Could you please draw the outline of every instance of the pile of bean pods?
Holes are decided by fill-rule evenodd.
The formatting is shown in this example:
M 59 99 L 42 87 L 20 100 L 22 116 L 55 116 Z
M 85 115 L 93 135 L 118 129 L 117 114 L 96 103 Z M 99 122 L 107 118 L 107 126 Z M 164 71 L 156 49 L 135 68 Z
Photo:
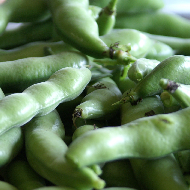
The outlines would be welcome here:
M 190 42 L 190 20 L 176 14 L 163 11 L 164 1 L 158 0 L 16 0 L 0 0 L 0 190 L 171 190 L 190 190 L 190 184 Z M 9 23 L 20 23 L 16 28 L 7 28 Z

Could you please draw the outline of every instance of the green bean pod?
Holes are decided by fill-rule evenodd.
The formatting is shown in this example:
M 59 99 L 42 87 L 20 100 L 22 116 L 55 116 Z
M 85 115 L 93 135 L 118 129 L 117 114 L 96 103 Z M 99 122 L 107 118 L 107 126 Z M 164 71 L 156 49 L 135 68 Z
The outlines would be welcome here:
M 35 84 L 31 86 L 26 89 L 21 93 L 15 93 L 5 97 L 0 102 L 0 134 L 1 134 L 8 130 L 12 128 L 21 126 L 31 120 L 34 116 L 44 115 L 50 112 L 57 107 L 60 103 L 69 101 L 75 98 L 81 94 L 86 86 L 89 82 L 91 78 L 91 73 L 89 69 L 85 68 L 80 69 L 76 68 L 66 67 L 54 73 L 47 81 Z
M 98 26 L 95 20 L 90 14 L 88 11 L 89 2 L 86 0 L 80 1 L 74 0 L 70 1 L 66 0 L 59 1 L 61 0 L 47 0 L 48 5 L 50 10 L 52 14 L 53 21 L 58 32 L 58 33 L 63 40 L 64 41 L 70 44 L 81 51 L 86 53 L 87 55 L 91 55 L 96 57 L 103 57 L 104 52 L 109 50 L 109 48 L 99 37 Z
M 163 11 L 156 11 L 151 13 L 133 14 L 117 14 L 116 19 L 115 28 L 130 28 L 145 32 L 152 34 L 156 34 L 166 36 L 170 36 L 184 38 L 189 38 L 190 36 L 189 32 L 190 28 L 190 21 L 187 19 L 179 15 L 172 13 L 167 13 Z
M 173 80 L 173 81 L 185 84 L 190 84 L 190 77 L 189 73 L 190 65 L 190 57 L 181 55 L 175 55 L 166 59 L 159 64 L 134 87 L 134 88 L 127 91 L 123 93 L 123 98 L 118 102 L 115 104 L 129 102 L 127 101 L 133 102 L 137 101 L 137 100 L 145 97 L 154 95 L 162 93 L 163 90 L 159 84 L 160 79 L 163 78 L 168 78 L 169 80 Z
M 99 30 L 99 34 L 100 36 L 104 35 L 108 33 L 113 29 L 115 24 L 116 11 L 117 1 L 119 0 L 110 0 L 108 4 L 108 5 L 103 8 L 102 9 L 99 14 L 98 19 L 97 17 L 96 21 L 98 25 Z
M 36 0 L 32 1 L 26 0 L 16 0 L 18 1 L 12 0 L 8 0 L 0 4 L 0 34 L 3 33 L 6 27 L 9 22 L 32 22 L 45 19 L 49 17 L 51 15 L 50 14 L 47 8 L 46 3 L 42 0 Z
M 11 184 L 16 187 L 20 190 L 31 190 L 45 186 L 45 179 L 34 171 L 33 169 L 26 160 L 13 160 L 6 168 L 6 180 Z
M 151 189 L 160 190 L 166 190 L 170 189 L 177 190 L 187 190 L 189 189 L 178 163 L 175 158 L 172 154 L 171 154 L 159 159 L 148 160 L 146 159 L 130 159 L 135 175 L 143 188 L 147 190 L 153 190 Z
M 188 85 L 177 83 L 174 81 L 173 81 L 166 79 L 162 79 L 164 78 L 160 79 L 160 85 L 163 89 L 171 94 L 175 99 L 176 100 L 178 101 L 182 108 L 185 108 L 190 106 L 190 94 L 189 96 L 190 89 L 190 85 Z
M 73 118 L 74 122 L 77 118 L 88 119 L 100 119 L 106 120 L 104 119 L 109 119 L 119 111 L 119 106 L 115 106 L 117 107 L 112 106 L 112 103 L 120 98 L 122 95 L 119 89 L 114 81 L 110 79 L 112 81 L 110 82 L 105 80 L 105 84 L 103 79 L 100 83 L 96 83 L 92 86 L 98 86 L 97 89 L 89 93 L 83 98 L 81 102 L 75 109 L 73 114 Z
M 61 53 L 63 51 L 73 51 L 74 49 L 74 48 L 67 44 L 61 41 L 55 42 L 44 42 L 46 41 L 41 42 L 37 41 L 39 42 L 30 42 L 24 45 L 14 48 L 7 50 L 1 49 L 0 52 L 0 62 L 10 61 L 14 61 L 14 60 L 26 58 L 31 57 L 42 57 L 46 56 L 50 54 L 50 51 L 54 53 L 53 54 Z
M 146 58 L 149 59 L 155 59 L 159 61 L 162 61 L 167 58 L 174 55 L 175 52 L 168 44 L 158 41 L 155 40 L 154 44 L 150 51 L 146 54 Z
M 93 188 L 100 189 L 104 187 L 104 181 L 99 178 L 90 168 L 78 169 L 73 167 L 69 164 L 65 158 L 65 154 L 68 148 L 66 144 L 65 144 L 63 140 L 65 133 L 64 127 L 60 118 L 56 111 L 54 111 L 44 116 L 37 117 L 32 120 L 24 126 L 25 137 L 26 151 L 27 159 L 29 163 L 36 172 L 49 181 L 58 186 L 64 186 L 79 189 L 91 189 Z
M 160 61 L 154 59 L 140 58 L 136 60 L 131 66 L 128 71 L 128 77 L 133 81 L 137 83 L 141 80 L 155 68 L 160 62 Z
M 8 29 L 1 35 L 0 36 L 0 48 L 3 49 L 9 49 L 17 47 L 23 45 L 27 43 L 38 41 L 43 41 L 50 40 L 52 37 L 53 28 L 53 24 L 51 20 L 49 18 L 48 20 L 37 22 L 27 23 L 23 23 L 17 27 L 16 28 Z
M 148 52 L 149 52 L 153 45 L 153 41 L 141 32 L 137 30 L 131 29 L 113 29 L 107 34 L 99 37 L 109 46 L 114 45 L 115 42 L 118 42 L 118 46 L 124 46 L 128 45 L 130 48 L 126 50 L 129 50 L 129 52 L 133 57 L 138 58 L 144 57 L 147 53 Z
M 7 182 L 3 181 L 0 181 L 0 186 L 1 190 L 19 190 L 17 188 Z
M 175 37 L 169 36 L 160 35 L 145 33 L 147 36 L 153 40 L 156 40 L 160 42 L 164 43 L 168 45 L 173 49 L 175 54 L 182 55 L 184 55 L 189 56 L 190 54 L 189 50 L 190 46 L 190 38 Z
M 177 100 L 168 92 L 164 90 L 160 95 L 160 97 L 165 109 L 165 113 L 177 111 L 177 110 L 181 109 L 181 106 Z
M 110 127 L 102 128 L 92 131 L 88 132 L 71 143 L 67 152 L 66 153 L 66 157 L 68 161 L 76 167 L 82 167 L 103 162 L 106 162 L 118 159 L 129 158 L 146 158 L 150 159 L 162 157 L 171 153 L 183 150 L 190 149 L 190 142 L 189 135 L 190 131 L 189 126 L 189 121 L 190 107 L 171 113 L 167 114 L 160 114 L 149 117 L 144 117 L 123 125 L 115 127 Z
M 117 12 L 120 13 L 127 13 L 131 14 L 145 12 L 150 12 L 158 10 L 164 7 L 164 1 L 162 0 L 153 0 L 155 1 L 149 0 L 137 0 L 133 1 L 129 0 L 122 1 L 124 0 L 118 0 L 117 7 Z M 109 0 L 103 0 L 99 1 L 95 0 L 91 0 L 89 1 L 91 5 L 95 5 L 103 8 L 104 7 L 108 4 Z
M 127 159 L 123 159 L 125 160 L 116 160 L 109 162 L 105 163 L 102 169 L 102 175 L 100 176 L 106 183 L 106 188 L 117 187 L 126 187 L 139 189 L 139 185 L 137 180 L 135 176 L 130 161 Z
M 155 115 L 157 114 L 164 113 L 164 107 L 162 102 L 159 96 L 150 96 L 152 97 L 148 97 L 141 100 L 134 105 L 129 102 L 125 104 L 121 105 L 121 124 L 125 124 L 142 117 Z
M 73 51 L 67 51 L 59 54 L 46 56 L 44 57 L 32 57 L 20 59 L 13 61 L 9 61 L 1 62 L 0 65 L 0 85 L 3 90 L 5 93 L 12 92 L 21 92 L 28 87 L 36 83 L 43 82 L 47 80 L 52 74 L 60 69 L 67 67 L 76 68 L 80 68 L 88 64 L 88 59 L 85 55 L 80 53 L 81 52 Z
M 15 128 L 8 131 L 2 135 L 0 137 L 0 167 L 1 167 L 11 162 L 12 159 L 19 153 L 23 146 L 24 141 L 23 140 L 23 134 L 21 129 L 19 128 Z M 0 99 L 3 99 L 5 96 L 2 90 L 0 88 Z

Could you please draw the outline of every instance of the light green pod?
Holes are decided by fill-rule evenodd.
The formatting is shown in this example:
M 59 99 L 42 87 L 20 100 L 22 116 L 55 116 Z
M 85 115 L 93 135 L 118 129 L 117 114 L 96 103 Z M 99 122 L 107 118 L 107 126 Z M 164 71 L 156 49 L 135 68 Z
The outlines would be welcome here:
M 190 106 L 190 94 L 189 96 L 190 90 L 190 85 L 180 84 L 182 83 L 177 83 L 177 82 L 166 79 L 160 79 L 160 85 L 163 89 L 171 94 L 175 99 L 176 100 L 178 101 L 182 108 L 185 108 Z
M 0 189 L 3 190 L 20 190 L 18 189 L 12 185 L 7 182 L 3 181 L 0 181 Z
M 189 56 L 190 54 L 189 50 L 190 46 L 190 38 L 175 37 L 169 36 L 160 35 L 145 33 L 148 37 L 154 40 L 159 41 L 168 45 L 173 49 L 175 54 L 182 55 L 184 55 Z
M 25 137 L 26 153 L 27 159 L 29 163 L 36 172 L 49 181 L 58 186 L 69 187 L 77 189 L 85 190 L 89 190 L 94 188 L 98 189 L 102 189 L 105 185 L 104 181 L 100 179 L 94 171 L 89 168 L 79 169 L 73 167 L 69 164 L 65 158 L 65 154 L 68 148 L 63 139 L 65 135 L 65 132 L 63 124 L 59 116 L 55 110 L 44 116 L 34 118 L 28 123 L 24 127 Z
M 41 42 L 37 41 L 39 42 L 31 42 L 21 46 L 7 50 L 1 49 L 0 52 L 0 62 L 8 61 L 12 61 L 29 57 L 42 57 L 46 56 L 50 54 L 50 50 L 53 54 L 61 53 L 63 51 L 69 51 L 74 50 L 74 48 L 67 44 L 61 41 L 55 42 L 49 42 L 45 41 Z
M 3 33 L 0 36 L 0 48 L 3 49 L 9 49 L 17 47 L 23 45 L 27 43 L 38 41 L 44 41 L 49 40 L 52 38 L 53 34 L 53 24 L 51 20 L 44 20 L 46 21 L 24 23 L 15 28 L 8 29 Z
M 163 90 L 161 86 L 159 84 L 160 79 L 163 78 L 167 78 L 174 81 L 185 84 L 190 84 L 190 77 L 189 73 L 190 65 L 190 57 L 181 55 L 175 55 L 168 58 L 161 62 L 133 88 L 123 93 L 123 98 L 118 102 L 115 104 L 128 102 L 134 102 L 138 100 L 139 99 L 149 96 L 161 94 Z
M 128 71 L 128 77 L 133 81 L 137 83 L 141 80 L 155 68 L 160 62 L 160 61 L 154 59 L 140 58 L 136 60 L 131 66 Z
M 187 190 L 189 189 L 182 172 L 173 154 L 171 154 L 158 159 L 130 159 L 135 175 L 139 182 L 139 183 L 143 189 L 150 190 L 154 189 L 157 190 L 161 190 L 159 189 L 166 190 L 170 189 L 177 190 Z
M 155 11 L 164 7 L 164 1 L 162 0 L 137 0 L 133 1 L 129 0 L 118 0 L 117 7 L 117 12 L 120 13 L 127 13 L 131 14 L 145 12 L 150 12 Z M 109 0 L 89 0 L 90 4 L 93 5 L 99 6 L 103 8 L 104 7 L 109 3 Z
M 100 88 L 91 92 L 84 97 L 81 102 L 75 109 L 73 114 L 73 118 L 74 120 L 78 118 L 87 119 L 98 119 L 102 120 L 109 119 L 119 111 L 119 106 L 112 106 L 113 102 L 119 99 L 122 95 L 119 89 L 114 81 L 109 82 L 105 80 L 105 85 L 103 80 L 102 80 L 99 85 L 97 82 L 97 86 L 100 86 Z
M 154 59 L 160 61 L 162 61 L 167 58 L 174 55 L 175 51 L 168 45 L 162 42 L 154 40 L 154 44 L 150 51 L 147 53 L 146 58 L 149 59 Z
M 159 96 L 150 96 L 152 97 L 148 97 L 141 100 L 135 104 L 134 105 L 129 102 L 125 104 L 121 105 L 121 124 L 125 124 L 137 119 L 140 118 L 148 116 L 152 116 L 157 114 L 164 113 L 164 107 L 162 101 L 161 101 Z
M 67 52 L 62 52 L 59 54 L 46 56 L 44 57 L 31 57 L 20 59 L 13 61 L 9 61 L 1 62 L 0 65 L 0 85 L 2 89 L 5 93 L 12 92 L 21 92 L 28 87 L 33 84 L 46 81 L 52 74 L 60 69 L 67 67 L 76 68 L 80 68 L 88 64 L 88 59 L 85 55 L 80 53 L 81 52 L 73 51 L 65 51 Z
M 149 158 L 147 159 L 159 158 L 174 152 L 185 150 L 190 148 L 190 144 L 189 133 L 190 135 L 189 121 L 190 107 L 171 113 L 167 114 L 160 114 L 149 117 L 140 118 L 124 125 L 119 126 L 115 127 L 107 127 L 88 132 L 74 141 L 73 141 L 68 150 L 66 154 L 66 157 L 70 163 L 79 168 L 86 166 L 103 162 L 106 162 L 118 159 L 129 158 Z
M 20 190 L 33 190 L 33 189 L 45 186 L 46 183 L 44 178 L 35 172 L 33 169 L 26 160 L 13 160 L 6 168 L 6 180 L 11 184 L 18 188 Z
M 112 189 L 112 187 L 115 187 L 116 190 L 118 186 L 118 189 L 126 187 L 130 188 L 134 188 L 139 189 L 139 185 L 137 180 L 134 174 L 130 161 L 128 159 L 125 159 L 121 160 L 115 160 L 110 162 L 106 162 L 103 167 L 102 170 L 103 171 L 101 176 L 100 176 L 106 183 L 106 187 Z
M 115 29 L 111 31 L 107 34 L 99 37 L 109 46 L 114 45 L 115 41 L 116 43 L 117 41 L 119 46 L 124 46 L 124 48 L 127 44 L 130 47 L 129 52 L 133 57 L 138 58 L 144 57 L 147 53 L 152 48 L 153 42 L 151 39 L 141 32 L 137 30 L 131 29 Z
M 34 116 L 44 115 L 50 112 L 57 107 L 60 103 L 72 100 L 81 94 L 89 82 L 91 78 L 91 73 L 89 69 L 85 68 L 79 68 L 81 69 L 76 68 L 66 67 L 54 73 L 47 81 L 35 84 L 31 86 L 26 89 L 21 93 L 15 93 L 5 97 L 0 102 L 0 134 L 1 134 L 8 130 L 12 128 L 21 126 L 31 120 Z
M 7 0 L 9 1 L 4 1 L 4 2 L 0 4 L 0 34 L 2 34 L 6 28 L 7 24 L 10 22 L 33 22 L 41 20 L 46 19 L 51 16 L 50 15 L 49 11 L 45 2 L 46 1 L 40 0 L 32 0 L 34 1 L 26 0 L 16 0 L 18 1 L 12 0 Z
M 108 4 L 103 8 L 102 9 L 99 14 L 98 19 L 97 17 L 96 21 L 98 25 L 99 30 L 99 34 L 100 36 L 104 35 L 108 33 L 114 28 L 116 16 L 116 8 L 118 0 L 110 0 Z

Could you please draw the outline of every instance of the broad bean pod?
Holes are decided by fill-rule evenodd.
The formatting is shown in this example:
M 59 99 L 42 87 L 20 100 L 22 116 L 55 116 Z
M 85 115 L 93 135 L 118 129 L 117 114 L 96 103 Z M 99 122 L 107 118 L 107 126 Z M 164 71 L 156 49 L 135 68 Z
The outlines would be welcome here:
M 159 41 L 157 41 L 155 40 L 154 44 L 150 51 L 147 53 L 145 57 L 148 59 L 155 59 L 159 61 L 162 61 L 167 58 L 174 55 L 175 53 L 175 51 L 167 44 L 163 42 Z
M 190 65 L 190 57 L 181 55 L 175 55 L 166 59 L 161 62 L 133 88 L 123 93 L 123 98 L 118 102 L 116 104 L 120 103 L 124 103 L 130 101 L 130 102 L 134 102 L 141 98 L 158 94 L 160 94 L 163 90 L 159 84 L 159 80 L 162 78 L 168 78 L 169 80 L 173 80 L 180 83 L 186 84 L 190 84 L 190 77 L 189 73 Z
M 187 19 L 179 15 L 171 13 L 167 13 L 162 11 L 156 11 L 151 13 L 133 14 L 117 14 L 116 19 L 115 28 L 129 28 L 134 29 L 152 34 L 156 34 L 166 36 L 170 36 L 184 38 L 189 38 L 190 36 L 189 32 L 190 28 L 190 21 Z
M 8 131 L 4 134 L 0 136 L 0 167 L 2 167 L 11 162 L 14 158 L 21 150 L 23 146 L 24 142 L 23 133 L 21 129 L 19 128 L 15 128 Z M 2 90 L 0 88 L 0 99 L 3 99 L 5 96 Z
M 61 41 L 55 42 L 44 42 L 46 41 L 41 42 L 37 41 L 39 42 L 31 42 L 21 46 L 7 50 L 1 49 L 0 52 L 0 62 L 8 61 L 12 61 L 29 57 L 43 57 L 51 54 L 52 51 L 54 55 L 55 54 L 60 53 L 64 51 L 71 51 L 75 50 L 74 48 L 67 44 Z
M 116 127 L 109 127 L 98 129 L 94 131 L 90 131 L 86 133 L 72 142 L 66 154 L 67 160 L 76 167 L 80 168 L 86 166 L 103 162 L 106 162 L 118 159 L 129 158 L 144 158 L 148 159 L 159 158 L 169 154 L 175 152 L 183 150 L 190 149 L 189 145 L 190 143 L 189 136 L 190 130 L 188 125 L 189 121 L 190 107 L 171 113 L 167 114 L 160 114 L 149 117 L 144 117 L 123 125 Z
M 165 190 L 170 189 L 177 189 L 175 190 L 187 189 L 187 185 L 183 176 L 183 174 L 177 162 L 172 154 L 156 159 L 135 159 L 131 158 L 130 161 L 136 177 L 138 181 L 141 188 L 149 190 L 156 189 L 160 190 L 161 189 Z M 128 106 L 129 103 L 123 104 L 121 114 L 122 115 L 121 124 L 123 125 L 128 123 L 134 121 L 139 118 L 147 117 L 159 114 L 163 114 L 165 111 L 162 103 L 159 96 L 152 96 L 143 99 L 135 105 L 131 106 Z M 145 125 L 140 127 L 146 127 Z
M 46 183 L 44 178 L 35 172 L 31 166 L 29 165 L 28 161 L 20 159 L 19 159 L 12 161 L 6 168 L 6 180 L 11 184 L 20 190 L 31 190 L 45 186 Z
M 160 79 L 160 83 L 159 83 L 162 88 L 166 91 L 170 93 L 175 99 L 176 100 L 177 100 L 182 108 L 185 108 L 190 106 L 190 94 L 189 96 L 190 89 L 190 85 L 180 84 L 182 83 L 177 83 L 174 81 L 173 81 L 166 79 L 162 79 L 164 78 Z
M 91 78 L 91 73 L 89 69 L 85 68 L 79 68 L 81 69 L 75 68 L 68 67 L 61 69 L 53 74 L 47 81 L 35 84 L 31 86 L 26 89 L 21 93 L 15 93 L 7 96 L 0 101 L 0 134 L 1 134 L 14 127 L 19 127 L 23 125 L 29 121 L 35 116 L 44 115 L 50 112 L 57 107 L 60 103 L 69 101 L 75 98 L 81 94 L 86 86 L 89 82 Z
M 21 92 L 28 87 L 33 84 L 46 81 L 52 74 L 60 69 L 67 67 L 76 68 L 80 68 L 89 63 L 87 57 L 83 54 L 77 51 L 67 51 L 59 54 L 46 56 L 44 57 L 31 57 L 10 61 L 1 62 L 0 65 L 0 85 L 3 90 L 5 93 L 12 92 Z
M 73 113 L 73 119 L 74 123 L 77 118 L 88 119 L 101 119 L 106 120 L 104 119 L 109 119 L 119 111 L 119 106 L 113 107 L 115 106 L 111 106 L 114 102 L 120 99 L 122 95 L 119 89 L 114 81 L 110 79 L 112 81 L 110 82 L 105 80 L 101 80 L 101 81 L 94 84 L 93 86 L 97 86 L 97 89 L 89 93 L 83 98 L 81 102 L 75 109 Z
M 134 105 L 129 102 L 125 104 L 121 105 L 121 112 L 120 110 L 121 118 L 121 124 L 125 124 L 137 119 L 140 118 L 147 116 L 151 116 L 157 114 L 164 113 L 164 107 L 162 102 L 159 96 L 149 96 L 151 97 L 147 97 L 141 100 L 135 104 Z
M 155 68 L 160 62 L 160 61 L 154 59 L 140 58 L 136 60 L 131 66 L 128 71 L 128 73 L 127 73 L 129 78 L 133 81 L 137 83 L 141 80 Z
M 65 158 L 65 154 L 68 148 L 63 140 L 65 133 L 64 127 L 62 122 L 56 110 L 55 110 L 44 116 L 34 118 L 28 123 L 24 127 L 25 137 L 26 153 L 27 159 L 29 163 L 36 172 L 54 184 L 58 186 L 64 186 L 79 189 L 91 189 L 93 188 L 100 189 L 104 187 L 104 181 L 100 179 L 94 171 L 89 168 L 79 169 L 73 167 L 69 164 Z
M 52 38 L 53 26 L 51 19 L 48 19 L 48 20 L 37 22 L 27 23 L 23 23 L 19 26 L 15 28 L 9 29 L 8 29 L 1 35 L 0 36 L 0 48 L 3 49 L 9 49 L 17 47 L 25 44 L 31 42 L 40 41 L 44 41 L 49 40 Z
M 151 189 L 160 190 L 166 190 L 170 189 L 177 190 L 187 190 L 189 189 L 178 163 L 173 155 L 174 154 L 171 154 L 166 156 L 159 159 L 154 159 L 150 160 L 144 159 L 130 159 L 131 164 L 134 171 L 135 175 L 143 188 L 147 190 L 153 190 Z
M 0 186 L 1 190 L 19 190 L 17 188 L 7 182 L 3 181 L 0 181 Z
M 109 1 L 108 5 L 103 8 L 102 9 L 99 13 L 99 15 L 97 19 L 96 18 L 97 25 L 98 23 L 99 34 L 100 36 L 104 35 L 108 33 L 114 28 L 115 22 L 116 12 L 116 8 L 118 0 L 110 0 L 110 3 Z
M 16 0 L 18 1 L 12 0 L 7 0 L 0 4 L 0 34 L 3 33 L 6 27 L 9 22 L 32 22 L 45 19 L 51 16 L 50 15 L 50 14 L 46 4 L 43 0 L 32 0 L 34 1 L 26 0 Z
M 103 167 L 102 168 L 102 175 L 100 176 L 106 183 L 106 188 L 115 187 L 123 187 L 134 188 L 139 189 L 139 185 L 137 180 L 134 174 L 130 161 L 128 159 L 124 159 L 122 160 L 116 160 L 109 162 L 105 163 Z
M 162 0 L 137 0 L 133 1 L 129 0 L 122 1 L 124 0 L 118 0 L 117 7 L 117 11 L 119 14 L 122 13 L 126 13 L 130 14 L 146 12 L 152 12 L 160 9 L 164 7 L 164 1 Z M 91 5 L 99 6 L 103 8 L 104 7 L 108 4 L 109 0 L 103 0 L 99 1 L 95 0 L 91 0 L 89 1 Z
M 145 34 L 150 38 L 153 40 L 156 40 L 168 45 L 173 49 L 175 54 L 182 55 L 184 55 L 189 56 L 190 54 L 189 50 L 190 46 L 190 38 L 174 37 L 170 36 L 158 35 L 154 34 L 144 33 Z

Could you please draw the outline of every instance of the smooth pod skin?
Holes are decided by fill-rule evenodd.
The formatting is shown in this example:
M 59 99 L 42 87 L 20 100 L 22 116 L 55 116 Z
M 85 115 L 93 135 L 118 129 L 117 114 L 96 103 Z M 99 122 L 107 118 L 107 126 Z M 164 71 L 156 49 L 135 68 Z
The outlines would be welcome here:
M 75 50 L 74 48 L 67 44 L 61 41 L 55 42 L 47 42 L 45 41 L 41 42 L 31 42 L 21 46 L 7 50 L 0 49 L 0 62 L 9 61 L 14 61 L 14 60 L 26 58 L 31 57 L 43 57 L 51 54 L 51 52 L 54 54 L 60 53 L 64 51 L 71 51 Z
M 133 1 L 129 0 L 122 1 L 124 0 L 118 0 L 117 7 L 117 12 L 120 13 L 129 13 L 129 14 L 145 12 L 150 12 L 155 11 L 164 7 L 164 1 L 162 0 L 137 0 Z M 103 8 L 104 7 L 108 4 L 110 0 L 103 0 L 99 1 L 95 0 L 89 0 L 90 4 L 93 5 L 99 6 Z
M 183 17 L 176 14 L 163 12 L 164 11 L 157 11 L 155 12 L 150 13 L 134 14 L 117 14 L 115 26 L 115 28 L 130 28 L 145 32 L 152 34 L 154 34 L 166 36 L 170 36 L 184 38 L 189 38 L 190 36 L 189 32 L 190 28 L 190 24 L 189 20 Z
M 153 190 L 151 189 L 158 190 L 166 190 L 170 189 L 177 190 L 187 190 L 189 189 L 178 163 L 175 158 L 175 157 L 171 154 L 159 159 L 148 160 L 146 159 L 130 159 L 130 161 L 136 177 L 140 183 L 143 188 L 147 190 Z
M 141 80 L 155 68 L 160 62 L 160 61 L 154 59 L 140 58 L 136 60 L 131 66 L 128 71 L 128 73 L 127 73 L 129 78 L 133 81 L 137 83 Z
M 32 0 L 34 1 L 26 0 L 16 0 L 18 1 L 12 0 L 7 0 L 0 4 L 0 34 L 3 33 L 6 28 L 7 24 L 10 22 L 32 22 L 40 20 L 42 20 L 49 17 L 51 15 L 50 14 L 47 8 L 45 1 L 41 0 Z
M 55 110 L 44 116 L 37 117 L 32 120 L 24 126 L 26 150 L 27 160 L 34 170 L 46 179 L 58 186 L 64 186 L 79 189 L 90 189 L 94 188 L 99 189 L 103 188 L 105 184 L 104 181 L 99 178 L 90 168 L 78 169 L 73 167 L 69 164 L 65 158 L 65 154 L 68 148 L 63 140 L 65 133 L 64 127 L 62 122 L 59 116 Z
M 1 190 L 19 190 L 17 188 L 7 182 L 3 181 L 0 181 L 0 186 Z
M 157 114 L 164 113 L 164 107 L 162 102 L 159 96 L 152 96 L 143 99 L 138 102 L 136 103 L 138 104 L 133 105 L 129 102 L 125 104 L 121 105 L 121 124 L 125 124 L 142 117 L 155 115 Z
M 49 8 L 51 12 L 53 21 L 55 25 L 56 29 L 62 40 L 70 44 L 77 49 L 93 57 L 99 58 L 103 58 L 104 56 L 104 52 L 105 52 L 109 51 L 109 47 L 99 38 L 99 35 L 98 26 L 95 20 L 90 14 L 88 11 L 89 2 L 86 0 L 78 1 L 80 0 L 46 0 L 48 4 Z
M 143 158 L 150 159 L 162 157 L 169 154 L 173 152 L 189 149 L 189 135 L 190 131 L 189 126 L 189 121 L 190 107 L 172 113 L 166 114 L 159 114 L 154 116 L 148 117 L 140 118 L 127 124 L 116 127 L 109 127 L 98 129 L 94 131 L 90 131 L 85 134 L 72 142 L 66 154 L 68 161 L 76 167 L 82 167 L 103 162 L 106 162 L 118 159 L 129 158 Z
M 48 79 L 52 74 L 60 69 L 67 67 L 76 68 L 80 68 L 89 63 L 87 57 L 83 54 L 77 51 L 66 51 L 55 55 L 51 55 L 42 57 L 31 57 L 20 59 L 13 61 L 9 61 L 1 62 L 0 65 L 0 85 L 4 92 L 21 92 L 25 89 L 31 85 L 48 80 Z
M 76 68 L 66 67 L 54 73 L 47 81 L 35 84 L 31 86 L 26 89 L 21 93 L 14 93 L 4 98 L 0 101 L 0 134 L 1 134 L 8 130 L 12 128 L 21 126 L 31 120 L 34 116 L 44 115 L 50 112 L 57 107 L 60 103 L 65 102 L 72 100 L 81 94 L 86 86 L 89 82 L 91 78 L 91 73 L 89 69 L 85 68 L 79 68 L 81 69 Z
M 159 84 L 160 79 L 163 78 L 167 78 L 174 81 L 185 84 L 189 84 L 190 80 L 189 70 L 190 68 L 190 57 L 181 55 L 175 55 L 168 58 L 161 62 L 133 88 L 123 93 L 123 97 L 120 101 L 119 103 L 132 102 L 134 102 L 141 98 L 158 94 L 160 94 L 163 90 Z
M 0 36 L 0 48 L 3 49 L 11 49 L 28 43 L 38 41 L 44 41 L 49 40 L 52 38 L 53 26 L 51 19 L 48 19 L 48 20 L 37 22 L 27 23 L 23 23 L 17 27 L 16 28 L 8 29 L 1 35 Z
M 52 186 L 48 186 L 44 187 L 33 189 L 34 190 L 77 190 L 74 188 L 66 187 Z
M 128 45 L 130 46 L 130 50 L 129 52 L 133 57 L 138 58 L 144 57 L 147 53 L 152 48 L 153 42 L 153 41 L 141 32 L 137 30 L 131 29 L 113 29 L 107 34 L 99 37 L 107 44 L 107 46 L 113 45 L 113 43 L 117 42 L 120 44 L 118 45 L 124 46 Z
M 174 55 L 175 51 L 168 45 L 162 42 L 158 41 L 155 40 L 154 44 L 150 51 L 149 51 L 145 57 L 148 59 L 154 59 L 160 61 L 162 61 L 167 58 Z
M 44 178 L 35 172 L 33 169 L 26 160 L 13 160 L 6 168 L 6 180 L 11 184 L 18 188 L 20 190 L 31 190 L 45 186 L 46 183 Z
M 118 189 L 123 187 L 134 188 L 139 189 L 139 185 L 137 180 L 134 174 L 130 161 L 128 159 L 125 159 L 121 160 L 116 160 L 109 162 L 105 163 L 103 167 L 102 168 L 102 175 L 100 176 L 106 183 L 106 188 L 118 187 Z
M 189 56 L 190 54 L 189 50 L 190 46 L 190 38 L 184 38 L 168 36 L 160 35 L 145 33 L 147 36 L 153 40 L 156 40 L 165 44 L 169 45 L 174 51 L 174 53 L 180 55 L 184 55 Z
M 118 0 L 110 0 L 110 1 L 106 7 L 105 5 L 104 9 L 103 7 L 99 14 L 98 19 L 97 17 L 96 21 L 98 25 L 99 30 L 99 34 L 100 36 L 104 35 L 108 33 L 114 28 L 116 15 L 116 8 Z
M 122 95 L 119 89 L 116 84 L 112 79 L 111 82 L 104 81 L 102 80 L 99 84 L 98 82 L 93 86 L 97 85 L 99 88 L 89 93 L 83 98 L 81 102 L 75 109 L 73 115 L 73 120 L 78 119 L 76 118 L 89 119 L 101 119 L 106 120 L 104 119 L 109 119 L 119 111 L 119 106 L 112 106 L 113 102 L 119 100 Z
M 185 108 L 190 106 L 190 94 L 189 96 L 190 90 L 190 85 L 186 85 L 179 83 L 175 83 L 177 82 L 166 79 L 162 78 L 161 80 L 160 78 L 160 83 L 159 83 L 162 88 L 173 96 L 175 100 L 179 103 L 182 108 Z
M 4 133 L 5 134 L 0 135 L 0 167 L 5 166 L 7 164 L 8 164 L 16 157 L 23 147 L 24 143 L 24 139 L 22 129 L 20 128 L 13 128 Z
M 15 128 L 8 131 L 2 135 L 0 137 L 0 167 L 1 167 L 7 164 L 19 153 L 23 146 L 24 142 L 23 133 L 21 129 L 22 128 Z M 5 96 L 2 90 L 0 88 L 0 99 L 3 99 Z

